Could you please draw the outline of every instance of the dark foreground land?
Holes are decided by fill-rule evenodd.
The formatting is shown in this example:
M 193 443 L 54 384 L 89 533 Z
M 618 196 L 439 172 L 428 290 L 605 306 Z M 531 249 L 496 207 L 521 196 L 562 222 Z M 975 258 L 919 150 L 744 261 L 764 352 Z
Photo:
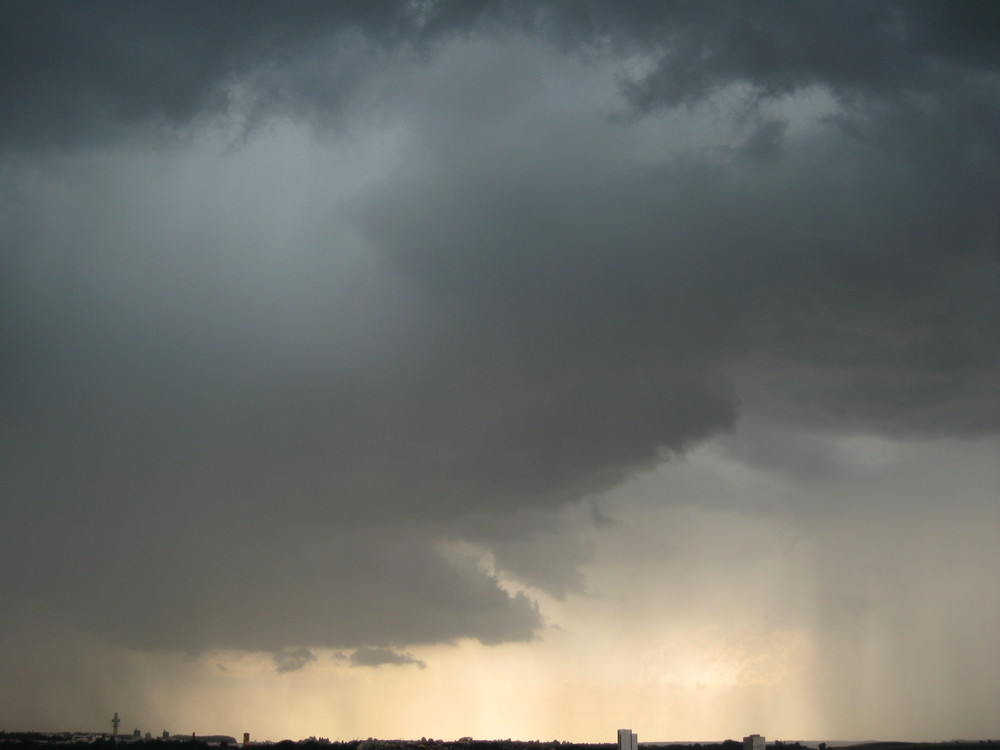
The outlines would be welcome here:
M 271 743 L 251 743 L 250 747 L 273 750 L 616 750 L 615 743 L 578 743 L 555 741 L 479 740 L 465 738 L 454 742 L 423 738 L 416 740 L 380 740 L 371 738 L 341 742 L 311 738 L 297 741 L 287 740 Z M 0 732 L 0 750 L 30 750 L 43 747 L 47 750 L 54 745 L 69 745 L 88 750 L 205 750 L 219 748 L 238 750 L 243 746 L 230 738 L 171 739 L 144 739 L 101 737 L 80 740 L 71 733 L 34 733 Z M 1000 750 L 1000 740 L 957 740 L 955 741 L 918 743 L 885 741 L 860 743 L 855 745 L 839 745 L 837 750 Z M 716 743 L 656 744 L 655 750 L 742 750 L 744 744 L 731 739 Z M 799 742 L 777 742 L 767 744 L 768 750 L 811 750 Z M 825 744 L 820 744 L 821 750 L 825 750 Z

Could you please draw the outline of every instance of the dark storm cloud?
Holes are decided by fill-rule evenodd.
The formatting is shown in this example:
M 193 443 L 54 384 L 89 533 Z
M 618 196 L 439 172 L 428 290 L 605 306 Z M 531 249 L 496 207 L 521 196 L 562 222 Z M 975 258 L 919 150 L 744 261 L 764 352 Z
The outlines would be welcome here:
M 523 594 L 511 595 L 475 566 L 456 564 L 430 549 L 436 530 L 402 531 L 390 523 L 371 531 L 345 524 L 344 531 L 302 528 L 293 518 L 282 518 L 279 495 L 208 495 L 196 479 L 197 505 L 189 505 L 175 488 L 117 489 L 131 500 L 108 507 L 107 485 L 83 496 L 78 487 L 68 503 L 47 498 L 44 513 L 10 515 L 11 526 L 17 535 L 3 550 L 6 569 L 19 573 L 4 582 L 4 599 L 19 607 L 39 597 L 38 578 L 44 580 L 44 596 L 35 609 L 44 613 L 73 612 L 73 620 L 114 641 L 144 648 L 238 648 L 281 651 L 292 646 L 337 647 L 399 643 L 422 644 L 475 638 L 486 644 L 530 640 L 541 623 L 536 605 Z M 337 519 L 336 501 L 326 501 L 325 525 Z M 243 467 L 256 481 L 268 481 L 265 474 Z M 116 602 L 129 609 L 124 618 Z M 73 485 L 60 488 L 73 493 Z
M 276 671 L 279 673 L 293 672 L 303 668 L 310 663 L 316 660 L 316 655 L 311 651 L 304 647 L 298 647 L 281 650 L 273 655 Z
M 216 3 L 207 6 L 162 2 L 140 4 L 51 2 L 46 4 L 6 1 L 0 35 L 0 91 L 6 101 L 18 104 L 4 115 L 0 137 L 9 145 L 75 145 L 92 138 L 121 138 L 126 128 L 148 119 L 177 125 L 234 107 L 232 85 L 243 80 L 262 88 L 252 96 L 258 106 L 295 107 L 294 98 L 316 99 L 311 106 L 344 106 L 350 102 L 351 78 L 363 78 L 379 50 L 418 52 L 422 59 L 454 34 L 524 31 L 546 34 L 573 49 L 612 56 L 639 52 L 654 63 L 649 71 L 626 82 L 625 94 L 642 110 L 697 101 L 734 82 L 746 83 L 761 96 L 777 96 L 818 84 L 843 95 L 899 96 L 922 91 L 944 91 L 978 74 L 993 75 L 999 60 L 995 42 L 1000 26 L 997 9 L 989 2 L 907 4 L 903 3 L 817 2 L 804 9 L 788 3 L 680 2 L 621 6 L 606 2 L 554 3 L 415 1 L 344 2 L 332 4 L 288 3 L 279 11 L 266 2 Z M 353 36 L 365 40 L 366 65 L 351 69 L 349 77 L 328 64 L 322 76 L 303 82 L 298 61 L 319 54 L 332 61 Z
M 584 540 L 535 544 L 553 530 L 553 512 L 734 425 L 741 407 L 761 419 L 890 434 L 976 434 L 997 429 L 1000 319 L 997 59 L 994 11 L 978 4 L 414 3 L 329 4 L 5 4 L 0 56 L 4 99 L 22 104 L 0 117 L 0 142 L 6 150 L 2 276 L 2 470 L 5 600 L 67 616 L 110 639 L 144 647 L 240 647 L 293 655 L 324 646 L 356 648 L 369 663 L 393 644 L 529 640 L 542 622 L 535 604 L 478 567 L 452 560 L 435 544 L 460 539 L 490 547 L 501 570 L 558 595 L 581 588 L 574 564 L 587 557 Z M 360 108 L 406 132 L 400 152 L 376 178 L 335 172 L 279 179 L 284 156 L 220 179 L 131 159 L 119 143 L 163 145 L 162 136 L 235 122 L 266 142 L 266 125 L 290 116 L 320 128 Z M 701 145 L 670 147 L 681 115 L 709 134 Z M 320 199 L 339 179 L 352 187 L 334 210 Z M 359 126 L 342 136 L 361 143 L 368 133 Z
M 1000 30 L 1000 15 L 990 2 L 909 4 L 888 2 L 817 2 L 804 9 L 795 3 L 777 0 L 751 6 L 738 2 L 638 4 L 624 9 L 604 2 L 546 4 L 542 24 L 568 45 L 644 54 L 654 63 L 647 72 L 629 79 L 625 91 L 634 104 L 644 110 L 695 102 L 736 81 L 750 86 L 759 96 L 774 97 L 818 84 L 841 95 L 870 94 L 893 97 L 913 90 L 940 89 L 972 74 L 994 72 L 1000 60 L 994 43 Z
M 225 113 L 231 102 L 228 86 L 253 70 L 302 53 L 323 39 L 333 44 L 354 32 L 382 41 L 414 26 L 412 3 L 386 1 L 350 2 L 319 6 L 295 2 L 279 11 L 266 3 L 219 3 L 207 7 L 160 1 L 136 6 L 114 2 L 98 2 L 83 6 L 68 1 L 41 5 L 29 2 L 5 2 L 0 37 L 0 90 L 5 101 L 16 104 L 3 119 L 0 138 L 8 144 L 31 146 L 75 146 L 91 141 L 112 142 L 143 122 L 184 125 L 201 116 Z
M 823 133 L 786 146 L 786 156 L 775 164 L 735 155 L 717 162 L 671 164 L 652 177 L 641 170 L 609 178 L 610 166 L 595 166 L 605 182 L 563 179 L 574 157 L 554 146 L 533 161 L 511 159 L 519 168 L 482 170 L 459 163 L 376 196 L 368 232 L 389 255 L 433 287 L 470 348 L 484 350 L 473 362 L 514 361 L 517 378 L 539 378 L 539 392 L 589 405 L 589 418 L 609 440 L 596 449 L 607 458 L 649 444 L 677 448 L 729 422 L 732 406 L 723 383 L 710 378 L 737 361 L 749 372 L 740 382 L 747 401 L 772 397 L 820 424 L 838 424 L 895 434 L 993 431 L 999 416 L 992 382 L 1000 361 L 990 340 L 1000 320 L 996 299 L 998 235 L 992 213 L 998 194 L 995 153 L 974 162 L 923 162 L 923 143 L 908 144 L 902 127 L 897 151 L 850 138 L 831 123 Z M 441 161 L 461 161 L 461 149 L 454 147 Z M 571 452 L 587 465 L 591 459 L 577 444 Z M 614 414 L 598 415 L 604 393 Z M 614 428 L 619 416 L 635 442 Z M 650 402 L 635 387 L 651 384 Z
M 415 665 L 422 669 L 426 667 L 426 663 L 417 659 L 411 654 L 386 648 L 379 648 L 367 647 L 354 651 L 350 657 L 351 666 L 368 667 L 377 667 L 385 665 L 399 666 L 408 665 Z

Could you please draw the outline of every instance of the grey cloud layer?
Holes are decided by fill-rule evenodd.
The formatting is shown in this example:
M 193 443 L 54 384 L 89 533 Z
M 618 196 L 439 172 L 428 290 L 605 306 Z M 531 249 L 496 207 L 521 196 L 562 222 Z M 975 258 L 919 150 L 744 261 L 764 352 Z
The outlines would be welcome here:
M 401 666 L 406 665 L 415 665 L 421 668 L 425 668 L 426 664 L 408 653 L 400 652 L 390 649 L 366 647 L 356 651 L 350 656 L 350 661 L 353 666 L 376 667 L 387 665 Z
M 143 646 L 263 648 L 293 670 L 303 647 L 367 647 L 359 663 L 393 663 L 384 647 L 473 637 L 489 644 L 530 638 L 542 621 L 535 605 L 474 566 L 465 568 L 435 552 L 436 542 L 462 538 L 493 547 L 502 569 L 558 594 L 580 587 L 571 565 L 586 556 L 586 545 L 570 544 L 557 556 L 526 543 L 558 509 L 735 424 L 740 408 L 766 420 L 887 434 L 975 434 L 997 430 L 1000 323 L 998 108 L 994 12 L 986 5 L 819 4 L 804 6 L 676 3 L 655 5 L 471 3 L 228 6 L 7 3 L 0 48 L 5 98 L 26 104 L 1 118 L 5 156 L 2 369 L 4 529 L 4 594 L 22 604 L 51 591 L 47 606 L 112 639 Z M 308 157 L 323 150 L 267 130 L 286 117 L 336 129 L 343 143 L 371 149 L 379 166 L 359 179 L 363 159 L 308 170 Z M 228 161 L 169 166 L 215 127 L 231 132 L 251 132 Z M 306 155 L 282 181 L 282 148 Z M 111 606 L 120 596 L 145 605 L 122 619 Z M 247 601 L 261 604 L 258 618 L 232 617 Z M 253 162 L 259 144 L 275 143 L 276 157 Z M 138 157 L 151 142 L 166 150 L 163 160 Z M 390 156 L 370 144 L 384 136 Z

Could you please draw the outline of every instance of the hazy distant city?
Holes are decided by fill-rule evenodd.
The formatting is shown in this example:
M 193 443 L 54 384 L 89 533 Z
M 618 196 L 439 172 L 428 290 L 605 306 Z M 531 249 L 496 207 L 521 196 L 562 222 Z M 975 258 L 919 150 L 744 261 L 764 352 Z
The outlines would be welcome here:
M 119 732 L 120 719 L 117 712 L 112 719 L 112 732 L 14 732 L 0 731 L 0 748 L 8 749 L 47 745 L 90 745 L 101 748 L 121 745 L 139 749 L 173 743 L 181 750 L 213 747 L 222 748 L 274 747 L 281 749 L 334 747 L 344 750 L 545 750 L 638 750 L 640 745 L 658 750 L 826 750 L 830 748 L 857 750 L 973 750 L 988 750 L 1000 748 L 1000 741 L 991 739 L 946 741 L 938 742 L 777 740 L 769 743 L 764 736 L 757 734 L 746 735 L 741 741 L 729 739 L 718 742 L 693 742 L 665 741 L 639 742 L 637 733 L 629 729 L 618 729 L 616 743 L 583 743 L 579 742 L 499 739 L 479 739 L 468 736 L 450 740 L 421 737 L 417 739 L 384 739 L 370 738 L 341 741 L 313 736 L 297 740 L 255 741 L 248 731 L 240 738 L 222 734 L 206 735 L 175 733 L 164 730 L 157 734 L 135 728 L 130 732 Z

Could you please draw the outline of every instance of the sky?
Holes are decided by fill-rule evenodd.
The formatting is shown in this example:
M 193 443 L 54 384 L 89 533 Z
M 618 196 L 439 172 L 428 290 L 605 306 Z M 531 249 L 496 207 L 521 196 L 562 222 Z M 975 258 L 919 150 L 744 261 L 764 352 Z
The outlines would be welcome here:
M 611 742 L 621 726 L 645 740 L 718 740 L 758 732 L 773 740 L 947 739 L 1000 737 L 1000 586 L 1000 7 L 990 2 L 665 2 L 412 0 L 321 3 L 3 0 L 0 6 L 0 730 L 107 730 L 117 710 L 125 730 L 282 738 L 503 738 Z

